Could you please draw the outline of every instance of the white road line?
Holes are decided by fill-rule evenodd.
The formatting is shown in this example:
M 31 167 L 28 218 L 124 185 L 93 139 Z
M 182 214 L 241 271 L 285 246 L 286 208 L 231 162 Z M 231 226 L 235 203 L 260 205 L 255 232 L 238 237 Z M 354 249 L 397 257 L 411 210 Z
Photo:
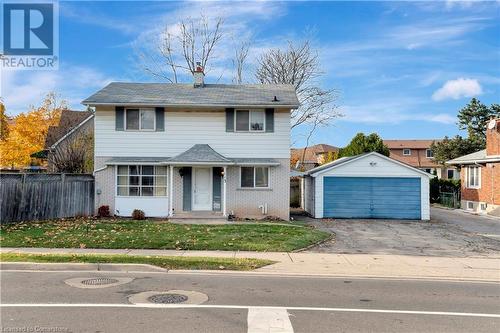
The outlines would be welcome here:
M 500 314 L 484 313 L 453 312 L 435 311 L 394 310 L 390 309 L 345 308 L 313 307 L 303 307 L 265 306 L 231 305 L 210 305 L 178 304 L 144 304 L 104 303 L 99 304 L 91 303 L 2 303 L 0 308 L 18 308 L 23 307 L 38 308 L 36 307 L 45 308 L 57 307 L 76 308 L 80 307 L 99 308 L 109 307 L 126 308 L 159 308 L 182 309 L 208 308 L 215 309 L 282 309 L 290 311 L 314 311 L 337 312 L 350 312 L 373 313 L 402 314 L 429 315 L 448 316 L 478 317 L 495 318 L 500 318 Z
M 248 311 L 247 324 L 248 322 L 248 333 L 294 333 L 293 328 L 289 318 L 289 314 L 285 308 L 267 308 L 264 307 L 260 308 L 249 308 Z

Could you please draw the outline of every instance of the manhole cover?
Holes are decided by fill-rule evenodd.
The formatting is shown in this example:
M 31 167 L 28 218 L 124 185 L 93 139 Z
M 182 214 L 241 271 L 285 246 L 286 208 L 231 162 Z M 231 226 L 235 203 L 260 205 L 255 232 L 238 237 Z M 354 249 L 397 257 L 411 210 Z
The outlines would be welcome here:
M 178 294 L 174 294 L 168 293 L 170 294 L 159 294 L 148 297 L 148 301 L 153 302 L 151 303 L 165 304 L 169 304 L 182 303 L 188 300 L 188 297 L 184 295 Z
M 101 277 L 103 278 L 95 278 L 87 279 L 80 282 L 85 285 L 90 285 L 94 286 L 99 285 L 106 285 L 110 284 L 117 283 L 120 281 L 116 279 Z

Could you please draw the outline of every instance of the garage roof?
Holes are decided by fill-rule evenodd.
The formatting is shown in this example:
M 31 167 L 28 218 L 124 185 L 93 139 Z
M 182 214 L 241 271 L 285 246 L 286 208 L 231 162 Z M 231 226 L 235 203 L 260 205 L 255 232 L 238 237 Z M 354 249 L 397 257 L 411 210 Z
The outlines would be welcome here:
M 367 156 L 371 156 L 374 155 L 385 159 L 402 166 L 410 169 L 414 171 L 427 176 L 430 178 L 434 177 L 434 176 L 426 172 L 419 169 L 413 167 L 405 163 L 391 158 L 376 152 L 368 152 L 370 153 L 365 153 L 354 156 L 341 158 L 334 161 L 312 169 L 304 174 L 314 176 L 323 172 L 324 171 L 349 163 Z

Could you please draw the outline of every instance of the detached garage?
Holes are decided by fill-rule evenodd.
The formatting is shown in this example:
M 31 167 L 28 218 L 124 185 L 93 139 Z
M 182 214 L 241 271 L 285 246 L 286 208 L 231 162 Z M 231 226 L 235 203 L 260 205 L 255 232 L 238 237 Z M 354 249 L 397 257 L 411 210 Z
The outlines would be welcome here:
M 425 172 L 375 152 L 350 157 L 346 157 L 307 171 L 303 179 L 303 199 L 302 204 L 305 210 L 316 218 L 350 218 L 411 219 L 426 220 L 430 219 L 429 188 L 429 180 L 433 176 Z

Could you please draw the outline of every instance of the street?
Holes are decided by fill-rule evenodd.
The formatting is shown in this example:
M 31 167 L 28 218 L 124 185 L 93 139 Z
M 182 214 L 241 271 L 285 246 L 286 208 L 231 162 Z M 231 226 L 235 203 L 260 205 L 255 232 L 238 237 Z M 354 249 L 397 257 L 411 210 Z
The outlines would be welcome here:
M 238 273 L 180 272 L 158 273 L 51 271 L 24 271 L 4 270 L 1 279 L 1 326 L 4 332 L 38 327 L 48 332 L 332 332 L 498 332 L 500 325 L 500 289 L 496 283 L 434 280 L 277 276 Z M 204 293 L 209 300 L 200 304 L 155 304 L 147 302 L 135 305 L 129 297 L 147 291 L 165 292 L 169 290 Z M 133 278 L 120 284 L 97 289 L 77 287 L 68 284 L 68 279 L 97 277 L 118 278 Z

